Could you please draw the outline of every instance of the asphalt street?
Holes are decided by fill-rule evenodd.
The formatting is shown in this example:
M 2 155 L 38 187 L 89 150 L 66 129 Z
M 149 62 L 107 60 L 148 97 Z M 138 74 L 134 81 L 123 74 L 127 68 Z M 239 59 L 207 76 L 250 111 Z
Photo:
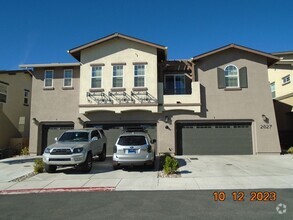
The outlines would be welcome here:
M 4 195 L 0 196 L 0 207 L 1 219 L 87 219 L 267 219 L 293 219 L 293 189 L 267 189 L 263 190 L 259 189 L 255 190 L 229 190 L 215 191 L 211 190 L 193 191 L 135 191 L 127 192 L 125 191 L 85 193 L 48 193 L 36 194 Z M 268 192 L 272 194 L 264 194 Z

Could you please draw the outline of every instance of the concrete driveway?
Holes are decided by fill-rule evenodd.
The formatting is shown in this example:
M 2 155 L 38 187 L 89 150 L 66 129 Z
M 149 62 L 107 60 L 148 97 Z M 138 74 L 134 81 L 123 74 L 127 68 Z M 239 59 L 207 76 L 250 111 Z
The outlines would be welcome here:
M 292 155 L 267 155 L 263 156 L 252 155 L 248 156 L 177 156 L 180 166 L 179 170 L 181 174 L 174 177 L 160 177 L 159 171 L 141 167 L 113 170 L 111 166 L 111 157 L 104 162 L 94 161 L 92 172 L 85 174 L 71 168 L 66 168 L 58 169 L 56 173 L 52 174 L 44 173 L 36 175 L 19 182 L 15 181 L 4 181 L 0 181 L 0 189 L 3 194 L 11 192 L 21 192 L 26 190 L 32 192 L 40 192 L 54 190 L 108 190 L 194 190 L 213 189 L 217 190 L 224 189 L 254 189 L 277 188 L 293 188 L 293 164 Z M 28 168 L 32 160 L 26 163 L 12 163 L 19 166 L 18 172 L 24 167 Z M 8 164 L 0 161 L 0 176 L 8 174 L 2 172 L 2 167 Z

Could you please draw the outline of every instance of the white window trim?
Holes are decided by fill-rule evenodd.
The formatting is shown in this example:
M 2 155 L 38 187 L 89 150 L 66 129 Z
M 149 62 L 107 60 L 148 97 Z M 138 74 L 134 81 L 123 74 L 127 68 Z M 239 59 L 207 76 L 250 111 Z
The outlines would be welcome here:
M 6 93 L 0 93 L 6 96 L 6 100 L 5 98 L 6 102 L 0 102 L 1 103 L 6 104 L 7 103 L 8 91 L 8 85 L 4 83 L 1 83 L 0 81 L 0 85 L 1 84 L 5 86 L 6 86 Z
M 69 88 L 67 87 L 72 88 L 73 86 L 73 69 L 64 69 L 63 76 L 63 87 Z M 67 71 L 71 71 L 71 76 L 70 80 L 71 78 L 71 82 L 70 86 L 65 86 L 65 79 L 69 79 L 70 78 L 65 78 L 65 72 Z
M 122 64 L 118 64 L 116 65 L 117 64 L 113 65 L 112 70 L 112 88 L 124 88 L 124 65 Z M 114 78 L 116 78 L 121 77 L 121 76 L 114 76 L 114 66 L 122 66 L 122 82 L 122 87 L 114 87 L 113 82 L 114 84 Z
M 233 64 L 231 64 L 227 65 L 224 69 L 225 83 L 225 88 L 240 88 L 240 81 L 239 70 L 237 66 Z M 237 70 L 237 84 L 239 85 L 235 86 L 227 86 L 226 83 L 226 76 L 225 72 L 227 67 L 230 67 L 228 66 L 232 66 L 236 68 Z
M 290 73 L 289 75 L 285 75 L 287 76 L 282 77 L 282 85 L 285 85 L 290 83 L 291 82 L 291 78 Z M 288 81 L 284 82 L 284 78 L 285 79 L 288 78 L 290 79 Z
M 103 65 L 92 65 L 92 69 L 91 73 L 90 84 L 91 89 L 99 89 L 103 88 Z M 92 75 L 94 66 L 95 67 L 101 67 L 101 76 L 99 77 L 93 77 Z M 93 88 L 92 85 L 92 79 L 94 78 L 100 78 L 101 80 L 101 87 L 97 87 Z
M 270 89 L 273 97 L 273 93 L 275 93 L 274 97 L 273 98 L 277 97 L 276 96 L 276 90 L 275 86 L 276 86 L 275 82 L 271 82 L 273 83 L 270 83 Z M 274 85 L 274 90 L 272 90 L 272 85 Z
M 45 70 L 44 75 L 44 88 L 53 88 L 54 86 L 54 79 L 53 81 L 54 77 L 54 70 Z M 47 78 L 46 77 L 46 72 L 47 72 L 50 71 L 52 72 L 52 85 L 50 86 L 46 86 L 45 84 L 47 83 L 45 83 Z
M 27 106 L 31 105 L 30 104 L 30 91 L 26 89 L 24 89 L 24 95 L 23 104 Z M 27 98 L 27 103 L 25 103 L 25 99 Z M 25 96 L 25 95 L 27 91 L 27 96 Z
M 134 88 L 143 88 L 147 87 L 146 82 L 146 71 L 147 65 L 144 63 L 141 64 L 137 63 L 133 65 L 133 80 L 134 78 L 133 84 Z M 144 86 L 135 86 L 135 78 L 138 77 L 143 77 L 141 76 L 135 76 L 135 66 L 144 66 L 144 76 L 143 74 L 144 80 Z

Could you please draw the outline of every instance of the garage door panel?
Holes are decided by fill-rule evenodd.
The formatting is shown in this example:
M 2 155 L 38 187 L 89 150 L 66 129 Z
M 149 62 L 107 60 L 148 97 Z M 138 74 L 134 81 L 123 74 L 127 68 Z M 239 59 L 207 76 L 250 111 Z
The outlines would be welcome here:
M 181 140 L 177 143 L 182 146 L 176 146 L 182 149 L 178 149 L 179 154 L 190 155 L 233 155 L 252 154 L 252 142 L 251 125 L 246 123 L 244 124 L 237 124 L 184 124 L 179 127 L 179 134 L 178 139 Z

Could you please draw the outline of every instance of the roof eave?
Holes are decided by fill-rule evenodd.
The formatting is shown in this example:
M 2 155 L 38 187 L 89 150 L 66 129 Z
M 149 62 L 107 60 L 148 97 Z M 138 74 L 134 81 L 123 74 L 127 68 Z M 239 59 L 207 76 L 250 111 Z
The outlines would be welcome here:
M 21 68 L 26 68 L 24 69 L 34 68 L 38 68 L 55 67 L 67 67 L 80 66 L 80 63 L 50 63 L 46 64 L 22 64 L 18 66 Z
M 80 51 L 96 45 L 107 41 L 116 38 L 120 38 L 132 41 L 154 47 L 160 50 L 164 50 L 166 55 L 167 47 L 157 44 L 146 41 L 136 38 L 125 35 L 119 33 L 115 33 L 99 39 L 91 42 L 74 48 L 67 51 L 70 54 L 76 59 L 79 61 L 80 61 Z
M 270 66 L 275 63 L 279 61 L 280 59 L 280 58 L 271 54 L 256 50 L 242 46 L 234 44 L 230 44 L 223 47 L 210 51 L 206 53 L 201 54 L 192 58 L 192 61 L 196 61 L 206 57 L 223 51 L 228 49 L 232 49 L 232 48 L 241 50 L 255 54 L 266 57 L 267 59 L 267 65 Z

